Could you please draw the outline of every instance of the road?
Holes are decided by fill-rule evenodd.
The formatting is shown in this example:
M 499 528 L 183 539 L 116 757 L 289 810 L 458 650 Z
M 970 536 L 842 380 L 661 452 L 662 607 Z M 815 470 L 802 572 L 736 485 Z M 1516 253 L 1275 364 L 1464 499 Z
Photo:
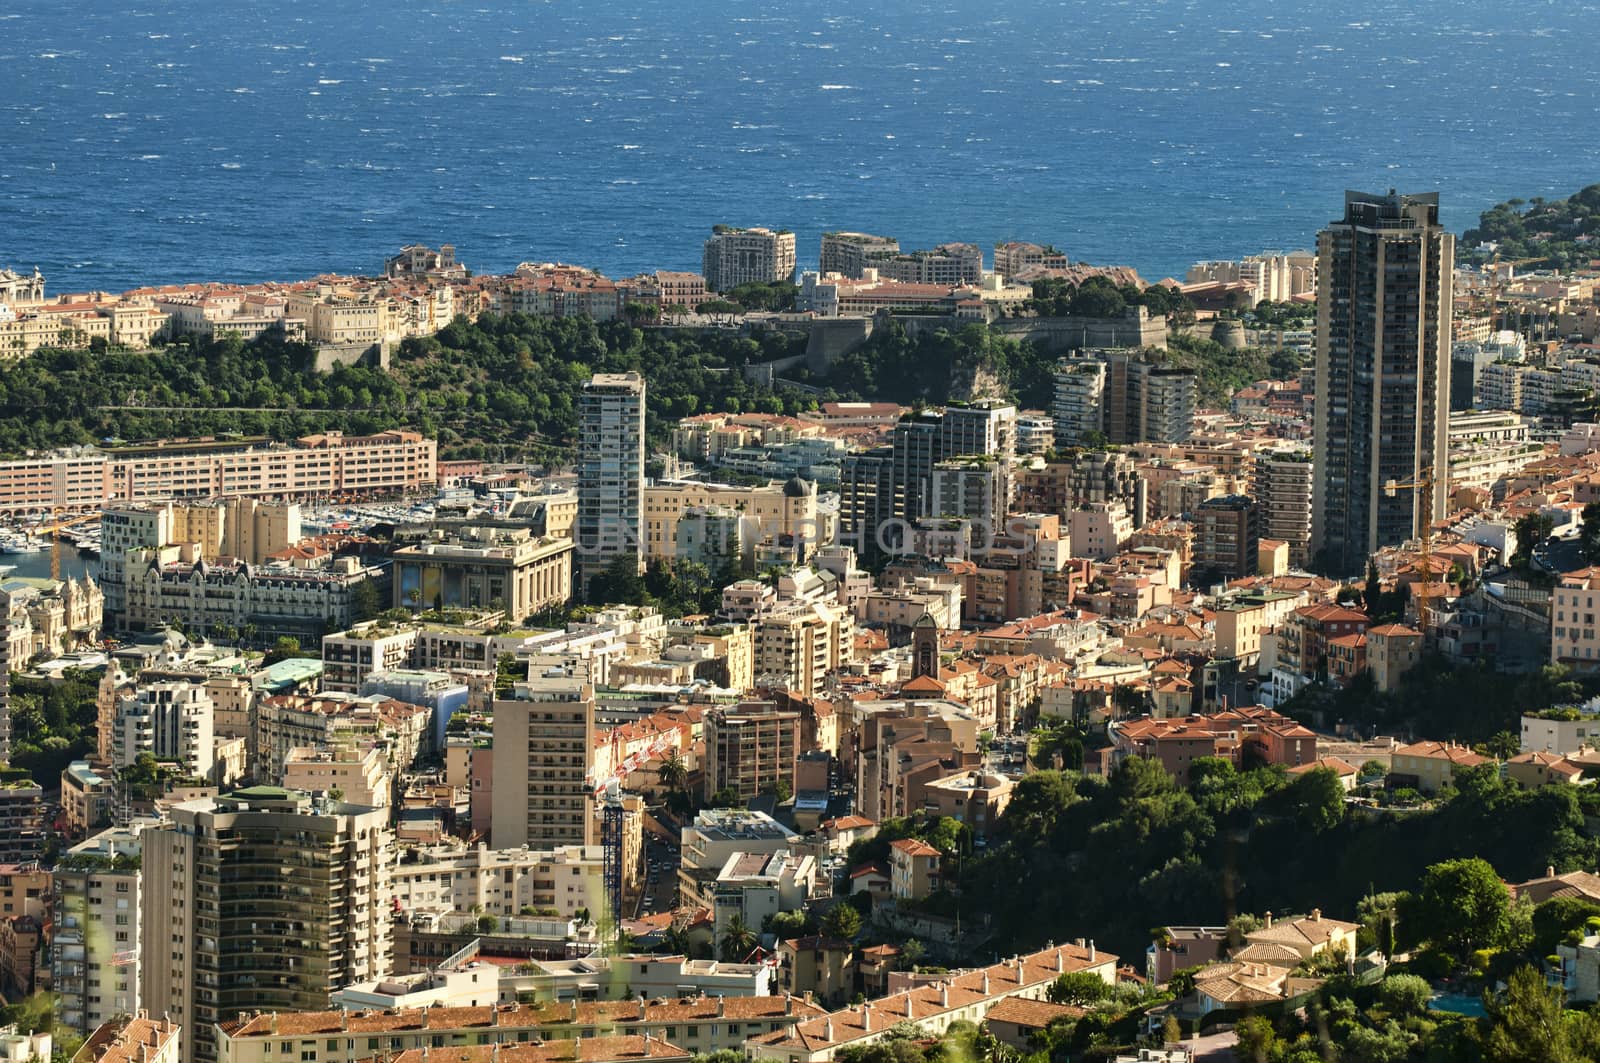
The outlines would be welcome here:
M 646 833 L 644 841 L 645 884 L 635 909 L 635 917 L 672 910 L 676 905 L 677 881 L 679 854 L 676 846 L 661 839 L 653 834 Z

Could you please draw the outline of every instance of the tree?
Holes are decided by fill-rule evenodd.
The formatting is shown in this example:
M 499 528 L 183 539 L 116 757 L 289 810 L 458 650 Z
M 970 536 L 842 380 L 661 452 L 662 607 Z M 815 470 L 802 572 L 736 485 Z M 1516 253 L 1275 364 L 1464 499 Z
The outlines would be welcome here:
M 1176 1044 L 1182 1041 L 1182 1031 L 1181 1026 L 1176 1017 L 1169 1013 L 1164 1019 L 1162 1029 L 1162 1039 L 1165 1044 Z
M 1053 1003 L 1081 1006 L 1093 1004 L 1103 1000 L 1111 995 L 1112 987 L 1099 976 L 1087 971 L 1063 973 L 1049 986 L 1048 997 Z
M 748 926 L 740 915 L 734 914 L 729 920 L 720 942 L 721 957 L 726 962 L 743 962 L 757 946 L 756 933 Z
M 1378 989 L 1379 999 L 1387 1011 L 1396 1018 L 1424 1014 L 1432 994 L 1431 987 L 1425 979 L 1412 974 L 1394 974 L 1384 978 Z
M 477 921 L 477 929 L 480 934 L 493 934 L 498 928 L 499 923 L 497 917 L 491 914 L 480 915 Z
M 1511 973 L 1505 993 L 1495 996 L 1486 994 L 1485 1006 L 1491 1026 L 1484 1040 L 1484 1058 L 1492 1063 L 1577 1063 L 1579 1057 L 1574 1050 L 1572 1033 L 1563 1010 L 1563 990 L 1548 985 L 1543 975 L 1532 966 L 1524 966 Z
M 838 903 L 828 910 L 821 921 L 821 928 L 825 936 L 847 941 L 852 940 L 861 931 L 862 921 L 860 912 L 850 903 Z
M 1250 1015 L 1239 1020 L 1235 1028 L 1237 1040 L 1233 1055 L 1242 1063 L 1271 1063 L 1280 1048 L 1280 1043 L 1270 1019 L 1259 1015 Z
M 1319 834 L 1336 826 L 1342 821 L 1345 811 L 1345 794 L 1342 783 L 1334 772 L 1325 768 L 1318 768 L 1300 775 L 1290 787 L 1290 794 L 1296 809 L 1297 818 L 1301 824 L 1313 833 Z
M 793 796 L 793 790 L 792 783 L 786 779 L 780 778 L 761 785 L 760 793 L 773 796 L 779 804 L 790 800 Z
M 744 801 L 738 791 L 730 787 L 725 787 L 712 794 L 709 803 L 710 807 L 717 808 L 739 808 L 744 807 Z
M 1439 944 L 1464 961 L 1473 950 L 1495 942 L 1506 920 L 1509 906 L 1508 891 L 1490 863 L 1477 857 L 1443 861 L 1427 868 L 1411 904 L 1419 939 Z
M 272 647 L 265 655 L 265 662 L 269 664 L 301 655 L 301 644 L 298 639 L 290 636 L 280 636 L 275 641 Z
M 901 970 L 914 971 L 924 956 L 926 951 L 921 942 L 914 938 L 910 938 L 901 945 L 897 965 Z
M 659 783 L 670 793 L 680 793 L 685 787 L 688 775 L 688 769 L 675 746 L 668 749 L 662 759 L 657 771 Z
M 1532 912 L 1533 951 L 1536 956 L 1546 956 L 1554 953 L 1557 946 L 1565 942 L 1569 935 L 1584 928 L 1588 920 L 1600 916 L 1600 906 L 1582 897 L 1556 897 L 1537 905 Z
M 1582 520 L 1579 540 L 1585 561 L 1591 564 L 1600 563 L 1600 502 L 1589 502 L 1582 511 Z
M 1514 565 L 1526 565 L 1531 558 L 1532 550 L 1551 535 L 1554 527 L 1554 520 L 1550 515 L 1539 512 L 1533 512 L 1516 519 L 1512 526 L 1516 544 L 1512 560 Z

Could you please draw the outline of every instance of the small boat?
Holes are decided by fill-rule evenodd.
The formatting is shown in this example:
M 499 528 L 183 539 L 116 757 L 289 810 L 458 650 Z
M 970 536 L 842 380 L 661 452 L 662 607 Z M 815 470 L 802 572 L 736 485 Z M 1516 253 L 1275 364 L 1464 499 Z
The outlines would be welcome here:
M 43 550 L 43 546 L 30 537 L 11 538 L 0 543 L 0 552 L 9 555 L 19 555 L 39 553 Z

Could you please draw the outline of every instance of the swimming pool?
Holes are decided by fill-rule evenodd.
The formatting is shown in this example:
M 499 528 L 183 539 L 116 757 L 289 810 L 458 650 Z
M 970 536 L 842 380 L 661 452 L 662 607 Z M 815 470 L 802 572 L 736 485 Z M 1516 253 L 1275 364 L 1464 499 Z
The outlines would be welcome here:
M 1436 994 L 1430 1000 L 1428 1007 L 1432 1010 L 1473 1017 L 1481 1017 L 1486 1014 L 1481 995 L 1453 992 Z

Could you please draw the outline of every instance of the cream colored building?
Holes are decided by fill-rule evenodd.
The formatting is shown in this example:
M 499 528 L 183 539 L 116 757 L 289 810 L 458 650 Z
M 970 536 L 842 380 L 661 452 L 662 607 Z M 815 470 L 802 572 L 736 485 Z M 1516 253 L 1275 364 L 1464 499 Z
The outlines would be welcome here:
M 409 850 L 394 869 L 393 882 L 395 901 L 403 912 L 445 912 L 489 914 L 505 920 L 517 916 L 524 907 L 556 911 L 562 919 L 574 918 L 581 909 L 596 914 L 607 906 L 603 878 L 603 855 L 600 846 L 572 845 L 542 848 L 491 849 L 481 843 L 471 848 L 453 841 Z M 631 893 L 638 885 L 642 816 L 625 817 L 624 843 L 623 866 L 626 890 Z
M 738 1051 L 742 1039 L 784 1029 L 796 1022 L 823 1014 L 823 1008 L 800 997 L 770 996 L 746 997 L 700 997 L 650 1002 L 640 999 L 438 1009 L 436 1015 L 424 1009 L 389 1012 L 366 1011 L 270 1012 L 231 1016 L 217 1029 L 219 1063 L 283 1063 L 280 1044 L 298 1045 L 302 1039 L 315 1045 L 316 1063 L 352 1063 L 395 1052 L 460 1050 L 469 1045 L 517 1046 L 534 1042 L 577 1041 L 586 1045 L 600 1037 L 649 1035 L 653 1044 L 677 1045 L 691 1053 L 706 1054 L 721 1050 Z
M 108 829 L 68 849 L 55 870 L 54 932 L 50 952 L 52 990 L 58 995 L 57 1022 L 83 1036 L 117 1016 L 135 1013 L 141 1004 L 139 955 L 142 875 L 131 859 L 140 855 L 139 831 L 148 821 L 137 821 L 131 826 Z
M 1392 756 L 1389 777 L 1390 785 L 1408 785 L 1426 794 L 1437 794 L 1461 768 L 1494 763 L 1491 759 L 1474 753 L 1469 747 L 1435 741 L 1421 741 L 1395 749 Z
M 394 842 L 386 811 L 346 806 L 317 806 L 307 794 L 270 787 L 257 787 L 172 807 L 169 823 L 141 834 L 145 889 L 141 914 L 145 937 L 139 963 L 146 1008 L 183 1025 L 195 1035 L 184 1039 L 184 1063 L 218 1060 L 217 1023 L 232 1018 L 244 1006 L 287 1011 L 326 1003 L 329 992 L 341 985 L 387 975 L 393 964 L 389 903 Z
M 713 228 L 713 235 L 704 245 L 702 271 L 707 289 L 714 292 L 726 292 L 744 283 L 768 283 L 793 280 L 796 264 L 795 233 L 761 228 L 740 228 L 718 225 Z
M 854 626 L 851 615 L 842 606 L 816 602 L 789 606 L 768 612 L 756 621 L 754 634 L 753 667 L 757 683 L 772 681 L 786 690 L 803 695 L 818 694 L 824 689 L 827 677 L 852 658 Z
M 537 677 L 515 685 L 510 697 L 495 699 L 493 711 L 493 787 L 491 842 L 497 850 L 522 846 L 541 848 L 594 843 L 597 833 L 591 792 L 598 781 L 588 775 L 595 746 L 595 705 L 593 687 L 566 677 Z
M 740 540 L 751 554 L 762 542 L 794 543 L 798 562 L 808 561 L 818 548 L 832 541 L 833 531 L 825 515 L 818 514 L 816 484 L 797 479 L 786 482 L 773 481 L 758 487 L 700 483 L 693 481 L 660 481 L 643 489 L 645 558 L 649 559 L 672 559 L 679 554 L 679 523 L 687 510 L 696 507 L 722 506 L 740 511 Z
M 1045 1000 L 1051 987 L 1062 974 L 1086 972 L 1114 985 L 1118 957 L 1096 949 L 1092 941 L 1084 944 L 1056 945 L 1032 954 L 1021 955 L 884 997 L 839 1009 L 817 1018 L 792 1023 L 772 1033 L 751 1035 L 742 1045 L 746 1060 L 774 1059 L 786 1063 L 826 1063 L 846 1048 L 863 1048 L 884 1039 L 900 1022 L 912 1022 L 936 1038 L 959 1020 L 981 1025 L 991 1008 L 1006 999 Z
M 347 746 L 354 748 L 373 742 L 382 744 L 391 771 L 405 771 L 430 744 L 429 712 L 424 708 L 377 695 L 361 696 L 333 693 L 314 695 L 279 695 L 262 698 L 257 705 L 251 751 L 252 773 L 259 779 L 281 780 L 291 751 L 298 748 L 331 749 Z
M 336 795 L 336 799 L 352 804 L 380 808 L 393 804 L 394 776 L 382 749 L 375 744 L 364 747 L 344 746 L 328 749 L 298 747 L 290 749 L 285 759 L 281 782 L 284 787 L 309 793 L 320 792 Z
M 289 316 L 305 321 L 307 338 L 314 343 L 333 345 L 362 344 L 377 344 L 389 339 L 394 330 L 388 301 L 372 292 L 338 289 L 328 284 L 319 284 L 314 287 L 289 292 L 287 305 Z
M 526 531 L 494 528 L 464 528 L 453 534 L 437 532 L 427 542 L 394 550 L 394 606 L 415 609 L 444 607 L 503 610 L 509 622 L 518 623 L 533 613 L 565 603 L 571 595 L 574 545 L 570 539 L 536 538 Z
M 1563 664 L 1580 673 L 1600 671 L 1600 625 L 1595 622 L 1600 610 L 1595 600 L 1600 592 L 1600 569 L 1591 567 L 1564 574 L 1551 593 L 1551 664 Z

